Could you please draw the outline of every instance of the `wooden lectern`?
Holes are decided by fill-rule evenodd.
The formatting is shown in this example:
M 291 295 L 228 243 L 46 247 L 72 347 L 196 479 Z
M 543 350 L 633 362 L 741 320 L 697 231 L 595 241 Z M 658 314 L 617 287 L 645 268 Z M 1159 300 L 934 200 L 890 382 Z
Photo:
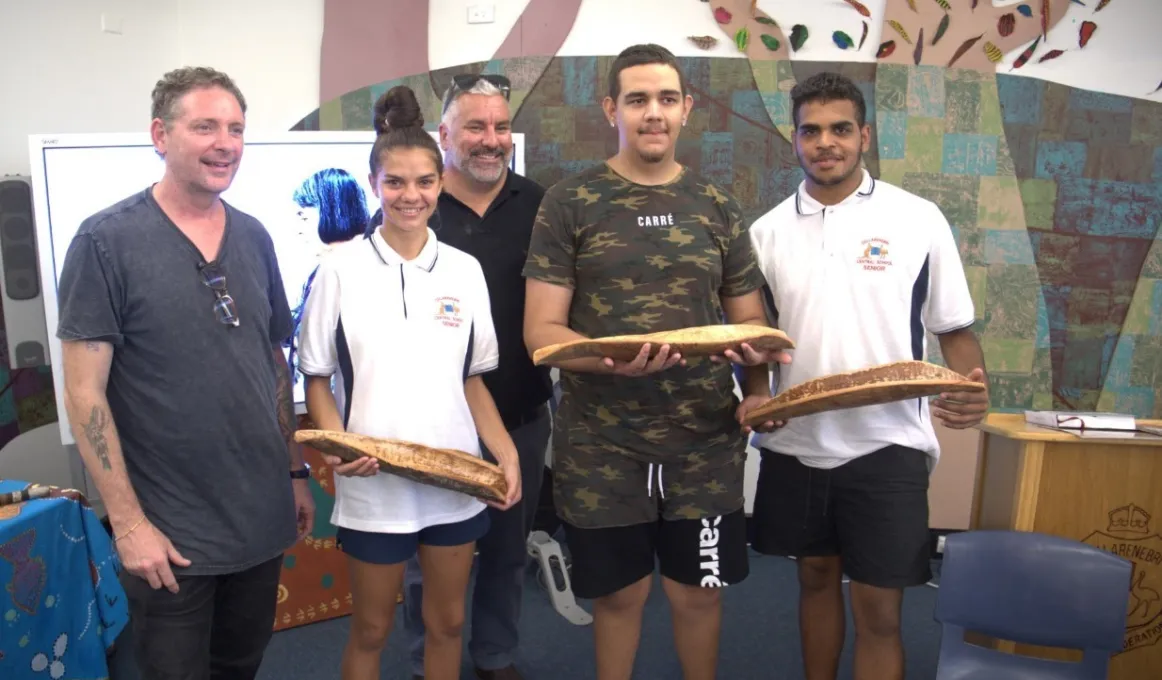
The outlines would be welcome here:
M 990 414 L 978 428 L 983 432 L 973 500 L 971 528 L 1031 531 L 1071 538 L 1120 555 L 1133 563 L 1123 650 L 1111 659 L 1109 680 L 1139 680 L 1162 677 L 1162 438 L 1143 436 L 1114 437 L 1090 431 L 1081 436 L 1026 424 L 1023 414 Z M 1007 642 L 1007 650 L 1032 656 L 1078 659 L 1081 653 L 1028 647 Z M 1139 421 L 1140 425 L 1162 426 L 1162 421 Z

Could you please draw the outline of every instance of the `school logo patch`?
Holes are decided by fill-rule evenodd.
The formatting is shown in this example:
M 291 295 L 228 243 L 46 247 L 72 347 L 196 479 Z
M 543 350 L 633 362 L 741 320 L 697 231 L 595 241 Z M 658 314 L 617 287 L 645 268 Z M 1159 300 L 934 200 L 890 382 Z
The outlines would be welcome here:
M 863 265 L 863 270 L 874 271 L 884 271 L 893 264 L 889 256 L 889 244 L 887 240 L 873 238 L 865 240 L 861 243 L 862 249 L 861 255 L 856 259 L 857 264 Z
M 437 308 L 435 320 L 446 326 L 453 327 L 459 327 L 463 321 L 458 298 L 450 297 L 440 297 L 436 299 Z

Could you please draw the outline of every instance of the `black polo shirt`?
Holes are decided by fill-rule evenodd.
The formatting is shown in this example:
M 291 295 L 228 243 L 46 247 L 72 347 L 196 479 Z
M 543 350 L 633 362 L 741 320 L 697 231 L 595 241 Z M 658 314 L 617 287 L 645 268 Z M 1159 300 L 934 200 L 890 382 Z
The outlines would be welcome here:
M 446 191 L 441 193 L 431 225 L 439 240 L 468 253 L 480 262 L 489 291 L 491 310 L 499 348 L 499 369 L 484 374 L 483 379 L 491 394 L 506 425 L 511 429 L 534 416 L 538 407 L 550 399 L 552 390 L 549 367 L 534 367 L 523 339 L 525 284 L 522 271 L 526 259 L 533 226 L 544 191 L 538 184 L 509 170 L 502 187 L 482 217 Z

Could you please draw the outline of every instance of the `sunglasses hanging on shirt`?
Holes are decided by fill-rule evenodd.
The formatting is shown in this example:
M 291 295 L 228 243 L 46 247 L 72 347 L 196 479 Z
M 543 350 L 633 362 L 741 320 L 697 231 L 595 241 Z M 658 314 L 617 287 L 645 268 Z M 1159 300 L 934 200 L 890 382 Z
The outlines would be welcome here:
M 226 288 L 226 277 L 217 261 L 199 264 L 198 268 L 203 284 L 210 288 L 215 294 L 215 302 L 213 308 L 214 313 L 219 322 L 228 326 L 237 327 L 241 324 L 237 314 L 234 300 Z

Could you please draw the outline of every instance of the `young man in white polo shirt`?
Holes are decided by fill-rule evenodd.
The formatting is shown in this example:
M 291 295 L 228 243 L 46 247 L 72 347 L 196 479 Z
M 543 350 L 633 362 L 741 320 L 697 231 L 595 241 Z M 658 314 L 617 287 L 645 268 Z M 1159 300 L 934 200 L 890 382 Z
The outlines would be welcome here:
M 794 194 L 754 223 L 750 233 L 767 283 L 777 325 L 797 342 L 792 363 L 780 365 L 780 389 L 822 376 L 895 361 L 926 359 L 926 330 L 937 335 L 947 366 L 975 380 L 984 380 L 984 356 L 973 332 L 974 308 L 951 228 L 936 204 L 872 177 L 860 164 L 870 138 L 863 96 L 851 81 L 835 73 L 821 73 L 798 84 L 792 91 L 794 151 L 807 177 Z M 802 646 L 807 680 L 835 679 L 844 637 L 843 573 L 849 575 L 855 631 L 855 678 L 903 680 L 904 659 L 899 632 L 902 589 L 930 580 L 927 489 L 929 474 L 940 454 L 931 419 L 938 416 L 950 427 L 965 428 L 978 424 L 988 409 L 988 394 L 947 394 L 936 400 L 930 413 L 926 398 L 824 413 L 789 420 L 781 429 L 757 437 L 763 456 L 754 505 L 756 551 L 798 557 Z

